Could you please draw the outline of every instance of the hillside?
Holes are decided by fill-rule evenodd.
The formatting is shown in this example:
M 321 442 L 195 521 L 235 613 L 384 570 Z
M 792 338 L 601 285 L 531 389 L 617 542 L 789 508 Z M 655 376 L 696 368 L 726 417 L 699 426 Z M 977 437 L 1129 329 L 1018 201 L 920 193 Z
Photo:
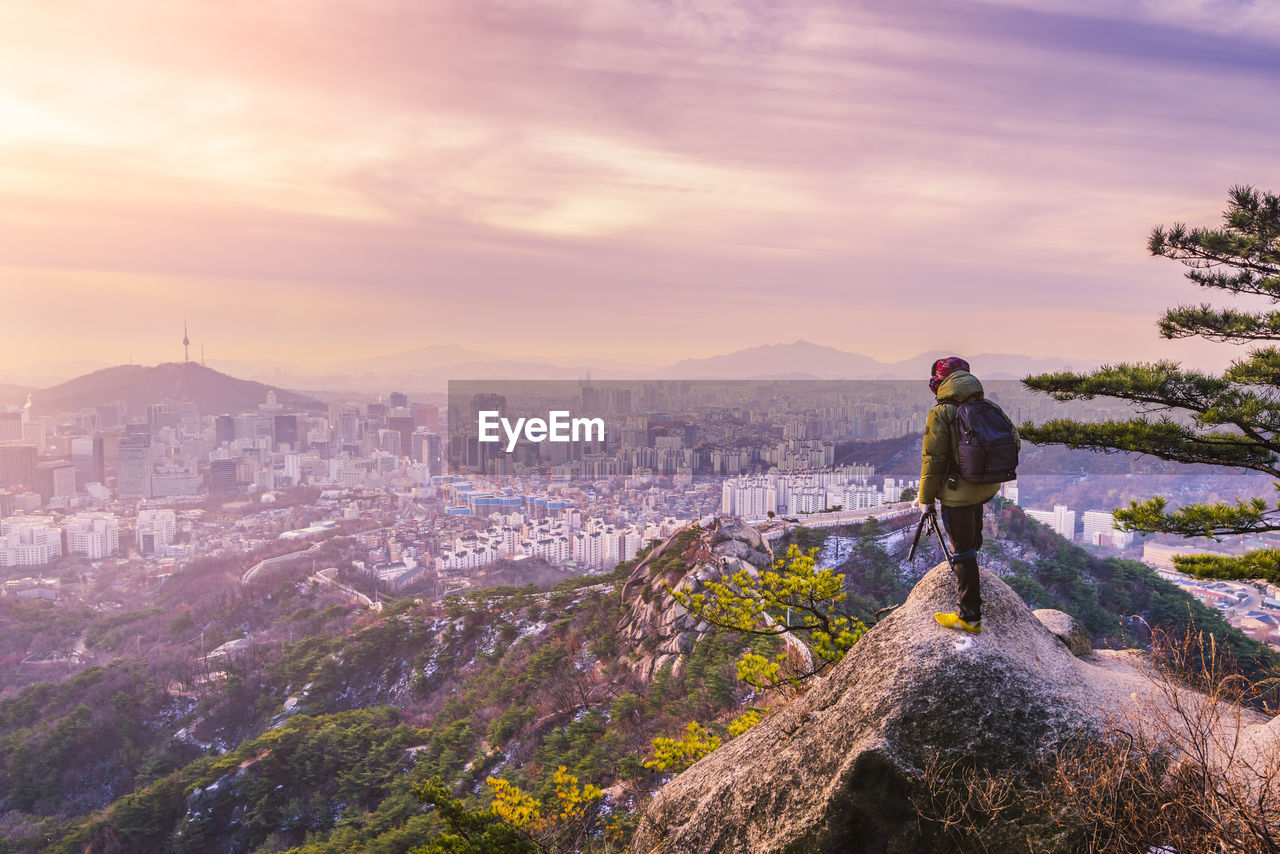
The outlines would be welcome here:
M 636 854 L 658 851 L 844 854 L 908 854 L 916 851 L 1009 853 L 1098 851 L 1107 837 L 1093 832 L 1089 819 L 1063 816 L 1068 803 L 1087 811 L 1097 795 L 1035 780 L 1037 770 L 1070 768 L 1056 762 L 1057 755 L 1079 756 L 1099 767 L 1116 719 L 1137 725 L 1147 722 L 1162 735 L 1174 735 L 1147 716 L 1150 709 L 1179 702 L 1212 707 L 1214 700 L 1144 672 L 1131 653 L 1093 654 L 1086 645 L 1073 652 L 1049 626 L 1063 615 L 1029 611 L 1013 589 L 992 573 L 983 570 L 983 634 L 962 636 L 938 627 L 933 616 L 954 602 L 954 579 L 945 561 L 921 579 L 902 606 L 872 628 L 837 666 L 806 693 L 674 778 L 647 806 L 629 851 Z M 1208 746 L 1217 760 L 1255 762 L 1280 748 L 1280 731 L 1268 725 L 1271 717 L 1222 704 L 1220 725 L 1225 744 Z M 1123 793 L 1138 804 L 1153 793 L 1136 780 Z M 1202 720 L 1210 711 L 1179 717 L 1175 710 L 1169 719 L 1174 726 Z M 1196 803 L 1209 811 L 1216 797 L 1202 793 Z M 1081 783 L 1100 785 L 1085 772 Z M 1229 746 L 1236 740 L 1244 746 L 1238 754 Z M 1044 806 L 1029 794 L 1044 793 Z M 1165 841 L 1156 829 L 1148 840 Z
M 730 379 L 801 378 L 831 380 L 864 379 L 927 379 L 930 364 L 934 360 L 951 354 L 940 351 L 923 353 L 898 362 L 886 363 L 864 355 L 804 341 L 797 341 L 790 344 L 761 345 L 717 356 L 682 360 L 660 370 L 658 377 L 681 379 Z M 989 380 L 1013 380 L 1030 374 L 1065 369 L 1070 365 L 1069 360 L 1036 358 L 1020 355 L 979 354 L 968 357 L 976 373 Z
M 41 602 L 0 602 L 11 657 L 27 649 L 55 652 L 83 640 L 99 666 L 82 668 L 65 680 L 5 689 L 0 718 L 0 851 L 188 851 L 403 852 L 447 838 L 452 810 L 492 803 L 491 777 L 502 778 L 544 803 L 556 802 L 557 768 L 606 793 L 583 817 L 578 842 L 562 851 L 617 852 L 630 836 L 641 808 L 672 776 L 645 766 L 654 737 L 676 736 L 692 720 L 727 742 L 746 707 L 785 708 L 786 696 L 757 693 L 736 678 L 735 662 L 745 649 L 772 655 L 777 646 L 678 620 L 664 584 L 699 590 L 710 565 L 745 568 L 770 550 L 757 535 L 730 525 L 686 529 L 610 576 L 573 579 L 548 590 L 506 587 L 437 603 L 402 601 L 379 613 L 355 608 L 306 583 L 306 568 L 272 578 L 272 589 L 242 589 L 238 575 L 257 555 L 200 560 L 166 582 L 157 594 L 112 613 L 48 608 Z M 1248 656 L 1264 652 L 1138 563 L 1094 559 L 1009 507 L 993 515 L 983 562 L 1029 603 L 1073 614 L 1101 646 L 1142 645 L 1141 623 L 1178 625 L 1190 617 Z M 882 606 L 900 604 L 933 560 L 927 555 L 906 566 L 903 534 L 869 526 L 854 533 L 839 565 L 853 607 L 869 622 Z M 217 662 L 201 662 L 200 651 L 244 635 L 243 652 Z M 792 537 L 821 548 L 827 534 L 796 528 Z M 326 545 L 338 560 L 343 546 L 340 538 Z M 446 794 L 423 785 L 442 780 Z
M 0 406 L 9 405 L 20 405 L 25 402 L 27 395 L 35 391 L 35 389 L 28 386 L 8 384 L 0 384 Z
M 145 412 L 147 404 L 159 401 L 174 402 L 190 400 L 204 413 L 238 412 L 255 409 L 266 401 L 268 392 L 275 392 L 279 403 L 286 408 L 319 411 L 327 408 L 321 402 L 303 395 L 257 382 L 238 379 L 193 362 L 160 364 L 156 366 L 122 365 L 97 371 L 32 393 L 33 413 L 40 415 L 87 409 L 124 400 L 132 412 Z

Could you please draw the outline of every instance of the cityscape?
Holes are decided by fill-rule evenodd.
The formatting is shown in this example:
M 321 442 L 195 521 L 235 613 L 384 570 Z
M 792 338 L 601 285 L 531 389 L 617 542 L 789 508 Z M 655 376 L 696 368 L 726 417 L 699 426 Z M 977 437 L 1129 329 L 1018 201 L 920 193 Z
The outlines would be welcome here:
M 358 0 L 114 0 L 0 4 L 0 854 L 1168 854 L 1280 852 L 1280 184 L 1275 184 L 1280 6 L 1249 0 L 795 0 Z
M 890 474 L 849 455 L 859 442 L 912 439 L 923 427 L 926 398 L 914 384 L 902 382 L 580 382 L 458 383 L 447 394 L 416 399 L 400 392 L 323 401 L 268 389 L 256 406 L 233 412 L 204 411 L 192 399 L 118 400 L 54 414 L 35 414 L 32 399 L 0 409 L 0 561 L 4 595 L 62 601 L 82 595 L 100 568 L 125 568 L 124 584 L 146 589 L 199 558 L 244 555 L 269 547 L 306 557 L 317 542 L 340 535 L 353 545 L 340 567 L 318 567 L 315 576 L 343 582 L 354 602 L 408 595 L 438 600 L 492 582 L 495 569 L 509 578 L 539 579 L 607 573 L 683 527 L 722 514 L 765 526 L 837 527 L 870 517 L 901 518 L 920 483 L 898 463 Z M 1207 603 L 1218 605 L 1250 636 L 1280 645 L 1276 589 L 1194 581 L 1174 571 L 1172 554 L 1248 551 L 1270 545 L 1271 537 L 1202 546 L 1173 545 L 1118 529 L 1110 508 L 1052 504 L 1052 489 L 1036 491 L 1047 508 L 1029 506 L 1016 481 L 1002 485 L 999 495 L 1060 536 L 1103 553 L 1136 555 Z M 470 427 L 480 406 L 517 407 L 521 396 L 575 401 L 608 423 L 602 437 L 540 448 L 525 442 L 507 452 L 478 445 Z M 1012 383 L 994 382 L 992 392 L 1020 417 L 1043 415 L 1044 405 Z M 164 367 L 206 378 L 217 374 L 189 359 Z M 1115 406 L 1076 407 L 1078 417 L 1101 419 L 1115 414 Z M 1049 471 L 1029 461 L 1023 481 L 1033 483 Z

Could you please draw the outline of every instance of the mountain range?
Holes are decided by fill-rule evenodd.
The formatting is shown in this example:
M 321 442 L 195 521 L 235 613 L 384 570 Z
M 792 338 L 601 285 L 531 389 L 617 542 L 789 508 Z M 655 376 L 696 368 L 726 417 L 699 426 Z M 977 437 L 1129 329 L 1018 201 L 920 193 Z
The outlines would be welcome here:
M 764 378 L 833 379 L 902 379 L 927 378 L 932 361 L 954 354 L 943 351 L 931 351 L 897 362 L 881 362 L 871 357 L 801 340 L 790 344 L 762 345 L 719 356 L 697 359 L 684 359 L 658 372 L 659 378 L 686 379 L 759 379 Z M 1086 368 L 1094 365 L 1073 364 L 1068 360 L 1057 358 L 1035 358 L 1022 355 L 982 353 L 967 358 L 976 374 L 985 379 L 1019 379 L 1029 374 L 1075 367 Z
M 0 402 L 19 403 L 30 393 L 33 415 L 46 415 L 87 409 L 123 401 L 134 414 L 145 412 L 148 403 L 191 400 L 202 413 L 224 412 L 235 413 L 254 409 L 266 400 L 269 393 L 274 392 L 280 404 L 290 409 L 320 411 L 328 406 L 313 397 L 254 381 L 239 379 L 193 362 L 152 366 L 126 365 L 103 369 L 48 388 L 32 390 L 19 387 L 0 387 Z
M 242 377 L 280 390 L 287 388 L 317 392 L 350 391 L 386 392 L 391 391 L 443 393 L 449 380 L 474 379 L 578 380 L 589 376 L 594 379 L 810 379 L 914 379 L 927 377 L 931 362 L 950 353 L 931 350 L 901 361 L 884 362 L 866 355 L 800 340 L 789 344 L 760 345 L 717 356 L 683 359 L 665 366 L 613 361 L 565 364 L 548 360 L 485 352 L 449 345 L 430 345 L 376 357 L 312 367 L 275 361 L 212 360 L 212 367 L 225 376 Z M 19 403 L 36 387 L 42 388 L 37 397 L 49 402 L 97 385 L 131 384 L 140 366 L 119 366 L 94 371 L 48 388 L 38 380 L 0 386 L 0 403 Z M 975 373 L 984 379 L 1019 379 L 1029 374 L 1072 368 L 1085 369 L 1096 367 L 1095 363 L 1012 354 L 984 353 L 968 357 Z M 104 391 L 109 400 L 114 392 Z

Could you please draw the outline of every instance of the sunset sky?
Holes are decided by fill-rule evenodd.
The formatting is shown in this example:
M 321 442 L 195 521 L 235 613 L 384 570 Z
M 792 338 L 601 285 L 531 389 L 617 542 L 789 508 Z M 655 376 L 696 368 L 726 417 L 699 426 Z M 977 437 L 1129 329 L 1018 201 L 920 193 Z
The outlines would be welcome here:
M 1147 257 L 1144 238 L 1155 223 L 1216 224 L 1232 183 L 1280 191 L 1280 4 L 1183 0 L 986 0 L 803 2 L 647 0 L 284 0 L 0 2 L 0 368 L 88 360 L 108 364 L 179 359 L 182 318 L 211 358 L 326 364 L 433 344 L 587 364 L 656 364 L 802 338 L 891 361 L 936 348 L 1103 360 L 1169 356 L 1215 367 L 1237 352 L 1228 346 L 1158 340 L 1154 323 L 1164 306 L 1203 299 L 1173 262 Z

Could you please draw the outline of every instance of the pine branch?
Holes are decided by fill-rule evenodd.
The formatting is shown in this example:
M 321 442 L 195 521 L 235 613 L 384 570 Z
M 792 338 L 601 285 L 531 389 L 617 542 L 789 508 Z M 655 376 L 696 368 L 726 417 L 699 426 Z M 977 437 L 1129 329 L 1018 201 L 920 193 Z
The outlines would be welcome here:
M 1200 427 L 1232 426 L 1255 443 L 1272 451 L 1280 452 L 1280 400 L 1272 393 L 1261 393 L 1223 377 L 1212 377 L 1199 372 L 1182 370 L 1176 363 L 1166 362 L 1109 365 L 1087 375 L 1064 372 L 1029 377 L 1023 380 L 1025 386 L 1051 394 L 1056 400 L 1091 399 L 1097 396 L 1111 397 L 1159 409 L 1183 409 L 1192 414 L 1195 424 Z
M 1232 580 L 1248 580 L 1261 579 L 1274 584 L 1280 582 L 1280 549 L 1261 549 L 1238 556 L 1227 556 L 1206 554 L 1174 556 L 1174 564 L 1182 572 L 1202 578 Z
M 1273 389 L 1280 388 L 1280 349 L 1273 347 L 1253 349 L 1247 359 L 1234 360 L 1224 375 L 1224 379 L 1237 384 L 1269 387 Z
M 1076 449 L 1085 449 L 1109 453 L 1124 451 L 1141 453 L 1176 462 L 1209 464 L 1251 469 L 1280 477 L 1276 453 L 1245 436 L 1222 433 L 1199 433 L 1165 419 L 1152 422 L 1142 417 L 1129 421 L 1115 421 L 1087 424 L 1064 419 L 1055 420 L 1039 425 L 1024 424 L 1018 428 L 1021 438 L 1036 444 L 1057 444 Z
M 1030 388 L 1049 393 L 1057 400 L 1090 399 L 1099 396 L 1116 398 L 1166 408 L 1180 408 L 1198 412 L 1212 405 L 1214 398 L 1230 387 L 1225 380 L 1197 372 L 1182 370 L 1176 362 L 1162 362 L 1106 365 L 1087 375 L 1070 372 L 1049 373 L 1024 378 L 1023 383 Z
M 1159 322 L 1159 330 L 1162 337 L 1169 339 L 1201 337 L 1218 342 L 1280 340 L 1280 312 L 1257 313 L 1241 312 L 1228 309 L 1218 310 L 1207 304 L 1197 306 L 1180 306 L 1167 310 Z
M 1129 508 L 1116 509 L 1114 513 L 1116 521 L 1122 524 L 1124 529 L 1144 533 L 1169 533 L 1189 537 L 1204 536 L 1218 538 L 1222 536 L 1265 532 L 1280 529 L 1280 510 L 1270 509 L 1262 498 L 1254 498 L 1231 505 L 1226 503 L 1186 505 L 1170 512 L 1166 510 L 1167 504 L 1164 498 L 1156 497 L 1145 501 L 1132 501 Z
M 1280 298 L 1280 197 L 1270 193 L 1261 193 L 1248 186 L 1231 187 L 1223 229 L 1190 229 L 1180 222 L 1169 228 L 1161 227 L 1154 228 L 1147 247 L 1153 255 L 1171 258 L 1191 267 L 1187 277 L 1201 286 L 1223 289 L 1230 292 L 1262 295 L 1275 300 Z M 1225 272 L 1220 268 L 1227 268 L 1234 272 Z

